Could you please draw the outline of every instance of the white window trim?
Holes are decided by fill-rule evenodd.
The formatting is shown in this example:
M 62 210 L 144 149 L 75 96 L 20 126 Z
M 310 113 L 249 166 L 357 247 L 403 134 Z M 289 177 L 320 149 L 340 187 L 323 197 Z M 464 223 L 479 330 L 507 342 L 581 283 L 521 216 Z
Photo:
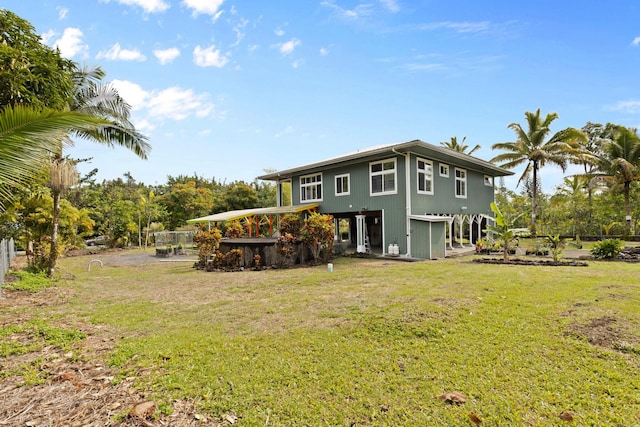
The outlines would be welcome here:
M 467 170 L 460 168 L 456 167 L 454 171 L 455 183 L 454 187 L 455 197 L 457 198 L 466 199 L 467 197 L 468 190 L 467 181 Z M 457 191 L 458 185 L 458 181 L 463 181 L 464 183 L 464 191 L 465 189 L 464 195 L 458 195 Z M 460 171 L 464 173 L 464 179 L 459 178 L 457 175 L 457 171 Z
M 434 193 L 434 180 L 433 165 L 433 161 L 420 158 L 416 158 L 416 171 L 417 185 L 416 189 L 418 194 L 433 195 Z M 418 167 L 418 162 L 422 162 L 431 167 L 431 171 L 430 178 L 431 186 L 430 184 L 431 190 L 429 191 L 419 190 L 420 176 L 421 171 Z M 421 170 L 425 175 L 425 179 L 426 181 L 427 170 Z
M 449 177 L 449 165 L 445 164 L 440 164 L 439 167 L 439 175 L 442 177 Z M 445 170 L 445 172 L 443 172 L 443 167 Z
M 397 170 L 397 158 L 392 158 L 373 162 L 369 162 L 369 178 L 370 196 L 380 196 L 384 195 L 397 194 L 398 187 Z M 373 164 L 383 164 L 389 162 L 393 162 L 394 166 L 393 172 L 394 178 L 394 190 L 390 191 L 373 192 L 373 188 L 371 184 L 372 177 L 376 175 L 384 175 L 390 173 L 390 170 L 385 171 L 383 170 L 379 172 L 372 173 L 371 169 Z M 383 187 L 384 185 L 384 177 L 383 179 Z
M 484 175 L 484 185 L 487 186 L 493 187 L 494 186 L 494 182 L 493 177 L 488 175 Z
M 334 180 L 335 192 L 335 196 L 340 197 L 338 196 L 343 196 L 350 195 L 351 184 L 350 175 L 348 172 L 347 174 L 345 174 L 335 175 Z M 338 178 L 347 178 L 348 186 L 348 190 L 345 192 L 338 192 L 338 187 L 337 182 Z
M 322 201 L 322 194 L 324 190 L 323 187 L 323 173 L 313 173 L 315 174 L 310 174 L 299 177 L 300 195 L 300 202 L 302 203 L 318 201 Z M 303 199 L 303 190 L 307 187 L 316 186 L 319 184 L 320 186 L 320 197 L 313 199 Z M 307 184 L 303 184 L 303 179 L 309 177 L 314 177 L 319 176 L 321 180 L 311 183 Z M 317 190 L 316 193 L 317 196 Z

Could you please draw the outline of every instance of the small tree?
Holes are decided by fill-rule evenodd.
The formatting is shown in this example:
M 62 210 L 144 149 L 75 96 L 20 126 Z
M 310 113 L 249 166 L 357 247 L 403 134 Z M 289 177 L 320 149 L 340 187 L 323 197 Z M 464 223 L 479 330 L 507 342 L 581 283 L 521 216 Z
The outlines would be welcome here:
M 321 251 L 330 254 L 333 248 L 334 236 L 333 216 L 314 213 L 305 220 L 300 232 L 300 236 L 302 240 L 309 248 L 312 254 L 315 263 L 319 263 Z
M 554 262 L 558 262 L 561 256 L 564 246 L 564 239 L 561 238 L 559 234 L 557 235 L 551 235 L 547 236 L 547 238 L 551 251 Z
M 503 255 L 504 261 L 509 261 L 509 253 L 513 244 L 517 239 L 512 229 L 515 222 L 522 214 L 511 219 L 504 216 L 495 203 L 493 201 L 490 206 L 495 216 L 495 225 L 488 226 L 488 231 L 492 233 L 494 240 L 502 246 L 503 250 Z

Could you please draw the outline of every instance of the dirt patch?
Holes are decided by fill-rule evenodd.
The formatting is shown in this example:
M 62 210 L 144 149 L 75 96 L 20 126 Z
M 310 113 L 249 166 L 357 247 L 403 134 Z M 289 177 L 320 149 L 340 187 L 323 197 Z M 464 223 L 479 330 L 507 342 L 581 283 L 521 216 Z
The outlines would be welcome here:
M 472 261 L 477 263 L 494 264 L 513 265 L 534 266 L 561 266 L 584 267 L 589 266 L 586 262 L 571 260 L 566 260 L 556 261 L 545 259 L 528 259 L 514 258 L 507 261 L 501 258 L 477 258 Z
M 620 341 L 622 337 L 621 331 L 616 327 L 617 319 L 611 316 L 604 316 L 598 318 L 592 319 L 585 323 L 581 324 L 575 324 L 570 327 L 571 334 L 578 337 L 585 339 L 590 343 L 597 346 L 613 349 L 616 343 Z
M 0 357 L 0 394 L 2 401 L 0 408 L 0 426 L 37 426 L 41 427 L 84 426 L 217 426 L 222 424 L 197 414 L 193 402 L 179 401 L 173 402 L 173 414 L 168 415 L 157 413 L 147 418 L 136 418 L 128 415 L 137 404 L 151 398 L 146 392 L 135 388 L 135 377 L 124 377 L 119 370 L 108 365 L 108 357 L 120 338 L 115 332 L 106 327 L 89 323 L 68 315 L 57 321 L 52 326 L 77 329 L 87 336 L 70 349 L 64 351 L 54 346 L 40 346 L 38 350 L 23 354 Z M 30 308 L 62 304 L 74 290 L 66 287 L 56 287 L 33 293 L 24 291 L 4 290 L 0 306 L 0 328 L 28 323 L 36 317 Z M 28 334 L 18 333 L 0 337 L 0 345 L 4 341 L 19 342 L 26 345 L 32 343 L 34 338 Z

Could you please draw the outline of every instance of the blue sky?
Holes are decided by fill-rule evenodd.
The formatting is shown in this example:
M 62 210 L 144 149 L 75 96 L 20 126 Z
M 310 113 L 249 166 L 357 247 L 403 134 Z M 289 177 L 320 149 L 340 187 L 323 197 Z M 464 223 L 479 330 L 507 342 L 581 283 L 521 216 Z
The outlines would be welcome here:
M 558 112 L 553 132 L 570 126 L 581 128 L 587 121 L 635 126 L 640 125 L 640 2 L 616 0 L 607 3 L 591 0 L 539 1 L 535 2 L 459 0 L 297 0 L 283 1 L 177 0 L 0 0 L 0 5 L 31 22 L 48 45 L 59 47 L 63 55 L 81 64 L 102 66 L 108 78 L 132 106 L 135 126 L 149 136 L 152 150 L 146 162 L 124 149 L 110 149 L 81 140 L 67 153 L 78 158 L 94 157 L 91 164 L 79 167 L 84 172 L 97 167 L 99 180 L 117 178 L 128 172 L 144 184 L 164 184 L 168 175 L 193 174 L 222 181 L 252 180 L 268 169 L 284 169 L 377 145 L 419 139 L 434 144 L 466 136 L 468 146 L 482 145 L 476 156 L 487 160 L 499 153 L 489 149 L 493 143 L 514 140 L 508 123 L 524 123 L 524 111 Z M 562 181 L 561 170 L 545 167 L 541 173 L 546 192 Z M 518 174 L 506 184 L 514 189 Z

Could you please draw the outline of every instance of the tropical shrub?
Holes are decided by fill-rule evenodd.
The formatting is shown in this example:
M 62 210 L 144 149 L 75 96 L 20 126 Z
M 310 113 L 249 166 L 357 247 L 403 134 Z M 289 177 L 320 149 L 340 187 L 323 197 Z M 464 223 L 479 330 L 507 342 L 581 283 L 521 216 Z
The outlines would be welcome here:
M 194 235 L 194 242 L 198 250 L 198 264 L 203 267 L 206 265 L 208 259 L 217 249 L 222 238 L 220 230 L 214 227 L 213 229 L 200 231 Z
M 276 243 L 276 249 L 279 255 L 278 266 L 282 268 L 287 268 L 290 264 L 291 258 L 295 250 L 295 238 L 292 234 L 288 233 L 283 233 L 278 239 Z
M 624 246 L 623 242 L 619 239 L 606 239 L 601 241 L 594 244 L 591 250 L 591 254 L 597 259 L 610 259 L 617 258 L 621 252 Z
M 320 255 L 322 251 L 323 258 L 330 256 L 333 248 L 334 238 L 334 231 L 333 216 L 314 213 L 305 220 L 300 232 L 300 236 L 303 242 L 309 247 L 315 263 L 320 262 Z
M 243 236 L 244 232 L 244 230 L 241 224 L 238 220 L 234 220 L 226 223 L 225 236 L 225 237 L 230 238 L 239 238 Z
M 282 217 L 279 230 L 281 235 L 290 234 L 295 237 L 299 236 L 304 222 L 299 214 L 291 213 L 292 214 L 287 214 Z

